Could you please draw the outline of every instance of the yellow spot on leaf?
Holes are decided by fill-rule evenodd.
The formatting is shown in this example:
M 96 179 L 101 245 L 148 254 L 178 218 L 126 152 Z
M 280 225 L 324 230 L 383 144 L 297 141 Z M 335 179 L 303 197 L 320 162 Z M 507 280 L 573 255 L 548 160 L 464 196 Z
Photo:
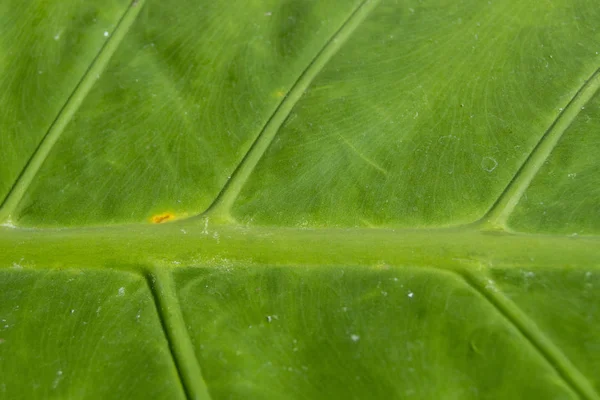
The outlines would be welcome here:
M 285 96 L 286 95 L 285 91 L 281 90 L 279 90 L 274 93 L 275 97 L 281 98 Z
M 176 217 L 171 213 L 167 213 L 169 212 L 166 213 L 158 214 L 151 217 L 151 221 L 154 223 L 161 223 L 169 221 L 174 219 Z

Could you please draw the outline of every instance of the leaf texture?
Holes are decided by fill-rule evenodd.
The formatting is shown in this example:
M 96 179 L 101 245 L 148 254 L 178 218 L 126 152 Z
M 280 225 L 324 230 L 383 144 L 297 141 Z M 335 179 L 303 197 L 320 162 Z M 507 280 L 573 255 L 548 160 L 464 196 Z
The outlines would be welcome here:
M 29 2 L 7 1 L 0 5 L 0 371 L 0 398 L 327 399 L 331 398 L 498 399 L 600 399 L 600 373 L 600 280 L 600 169 L 597 156 L 600 101 L 600 10 L 593 0 L 524 1 L 260 0 L 226 2 L 140 0 Z

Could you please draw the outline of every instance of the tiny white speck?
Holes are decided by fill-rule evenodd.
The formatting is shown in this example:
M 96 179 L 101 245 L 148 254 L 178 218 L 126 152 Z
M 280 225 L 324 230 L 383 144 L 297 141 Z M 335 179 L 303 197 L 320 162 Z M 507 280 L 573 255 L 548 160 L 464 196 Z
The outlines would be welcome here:
M 384 296 L 384 297 L 388 295 L 389 294 L 385 291 L 381 291 L 382 296 Z
M 0 225 L 1 226 L 9 228 L 16 228 L 16 227 L 12 222 L 12 220 L 8 219 L 5 223 L 1 224 Z
M 120 287 L 118 290 L 118 296 L 124 296 L 125 292 L 125 288 L 124 287 Z
M 498 292 L 498 288 L 496 287 L 495 282 L 491 279 L 487 279 L 487 284 L 486 282 L 485 288 L 491 291 Z
M 76 311 L 74 309 L 71 309 L 71 314 L 72 314 Z
M 413 292 L 409 292 L 408 295 L 409 298 L 413 298 L 414 294 Z
M 104 31 L 104 37 L 108 37 L 109 36 L 109 32 L 108 31 Z
M 359 335 L 353 334 L 350 336 L 352 341 L 355 342 L 359 341 L 360 337 Z
M 179 230 L 184 234 L 187 234 L 187 231 L 184 229 Z
M 55 389 L 57 388 L 62 378 L 63 373 L 62 370 L 58 370 L 57 373 L 57 375 L 54 381 L 53 380 L 52 388 Z
M 269 12 L 265 12 L 264 15 L 265 16 L 269 17 L 270 15 L 271 17 L 272 13 L 271 11 L 267 11 Z
M 57 34 L 54 36 L 54 40 L 57 41 L 60 39 L 60 34 Z

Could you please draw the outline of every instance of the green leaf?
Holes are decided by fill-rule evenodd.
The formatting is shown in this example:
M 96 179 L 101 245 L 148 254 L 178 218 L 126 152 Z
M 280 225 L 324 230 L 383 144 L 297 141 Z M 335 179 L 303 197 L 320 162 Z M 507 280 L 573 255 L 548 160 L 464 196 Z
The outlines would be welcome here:
M 596 155 L 600 148 L 600 10 L 593 0 L 520 1 L 256 0 L 232 3 L 185 0 L 29 1 L 6 0 L 0 6 L 0 342 L 0 398 L 215 398 L 324 398 L 487 398 L 600 399 L 600 164 Z

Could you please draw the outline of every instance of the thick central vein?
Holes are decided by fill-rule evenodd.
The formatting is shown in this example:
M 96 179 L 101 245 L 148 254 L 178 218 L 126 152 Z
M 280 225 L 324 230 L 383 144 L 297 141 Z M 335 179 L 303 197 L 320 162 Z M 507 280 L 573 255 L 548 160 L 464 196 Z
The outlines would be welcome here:
M 229 212 L 234 202 L 255 168 L 291 111 L 314 79 L 349 38 L 377 5 L 380 0 L 364 0 L 350 15 L 343 24 L 316 55 L 297 80 L 263 128 L 255 141 L 231 177 L 210 207 L 203 215 L 223 220 L 230 220 Z
M 425 230 L 349 229 L 299 229 L 201 225 L 190 220 L 170 224 L 129 226 L 126 230 L 116 227 L 51 230 L 0 229 L 0 268 L 18 265 L 38 268 L 73 267 L 105 268 L 109 266 L 120 268 L 141 264 L 158 265 L 168 268 L 178 265 L 205 263 L 211 264 L 216 260 L 228 260 L 232 262 L 278 265 L 374 265 L 383 262 L 390 265 L 447 266 L 465 258 L 495 265 L 539 265 L 549 268 L 562 268 L 566 265 L 590 268 L 598 265 L 599 237 L 570 237 L 482 232 L 464 228 Z
M 588 102 L 600 88 L 600 70 L 599 68 L 579 90 L 548 130 L 543 136 L 507 187 L 488 213 L 482 220 L 482 224 L 485 228 L 494 229 L 505 229 L 505 223 L 544 163 L 548 158 L 565 132 Z
M 0 223 L 10 221 L 12 215 L 49 154 L 57 142 L 98 78 L 105 68 L 123 39 L 136 19 L 146 0 L 134 0 L 123 14 L 110 38 L 106 41 L 69 97 L 28 162 L 25 166 L 0 208 Z

